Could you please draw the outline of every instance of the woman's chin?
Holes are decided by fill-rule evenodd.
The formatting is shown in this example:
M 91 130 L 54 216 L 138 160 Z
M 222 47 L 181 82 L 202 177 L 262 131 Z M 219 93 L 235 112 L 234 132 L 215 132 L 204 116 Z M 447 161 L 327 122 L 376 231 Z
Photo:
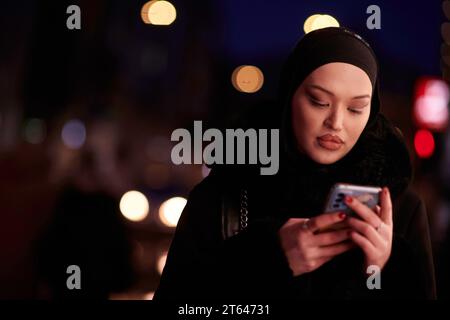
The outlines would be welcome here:
M 334 152 L 318 150 L 314 150 L 314 151 L 309 153 L 310 158 L 316 162 L 320 164 L 324 164 L 325 165 L 334 163 L 341 159 L 344 156 L 339 152 Z
M 299 152 L 306 155 L 315 162 L 321 164 L 326 165 L 334 163 L 341 159 L 345 156 L 347 152 L 343 152 L 343 150 L 329 150 L 325 149 L 318 144 L 314 143 L 306 149 L 304 148 L 298 147 Z

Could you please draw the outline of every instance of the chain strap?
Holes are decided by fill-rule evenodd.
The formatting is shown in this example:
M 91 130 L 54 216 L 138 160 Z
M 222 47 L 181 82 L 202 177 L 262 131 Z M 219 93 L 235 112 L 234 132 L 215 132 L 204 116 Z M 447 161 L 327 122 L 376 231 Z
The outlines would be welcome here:
M 240 230 L 244 230 L 248 225 L 248 196 L 246 188 L 241 190 L 240 201 Z

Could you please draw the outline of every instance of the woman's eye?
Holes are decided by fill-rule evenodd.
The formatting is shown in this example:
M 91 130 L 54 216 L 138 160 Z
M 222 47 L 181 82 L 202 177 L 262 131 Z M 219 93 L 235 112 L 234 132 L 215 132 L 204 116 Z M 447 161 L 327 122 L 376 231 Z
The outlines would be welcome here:
M 329 105 L 328 103 L 324 103 L 314 99 L 310 99 L 311 103 L 316 106 L 325 107 Z
M 355 109 L 349 108 L 350 112 L 356 114 L 362 114 L 362 111 L 359 111 Z

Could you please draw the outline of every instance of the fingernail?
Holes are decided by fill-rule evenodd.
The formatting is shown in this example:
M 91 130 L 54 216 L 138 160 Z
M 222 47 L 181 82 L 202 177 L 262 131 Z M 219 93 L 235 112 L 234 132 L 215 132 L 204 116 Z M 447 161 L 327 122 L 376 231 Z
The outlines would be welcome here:
M 352 197 L 348 196 L 345 197 L 345 202 L 348 203 L 352 203 L 353 199 Z
M 345 219 L 347 215 L 346 214 L 345 212 L 340 212 L 339 215 L 338 215 L 341 220 Z
M 385 186 L 383 191 L 386 196 L 388 193 L 388 188 L 386 187 Z

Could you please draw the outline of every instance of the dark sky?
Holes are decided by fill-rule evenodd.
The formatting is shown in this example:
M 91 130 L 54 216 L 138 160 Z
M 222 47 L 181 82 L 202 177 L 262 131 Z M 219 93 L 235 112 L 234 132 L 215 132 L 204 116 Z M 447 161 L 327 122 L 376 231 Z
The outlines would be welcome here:
M 440 26 L 445 20 L 441 7 L 441 1 L 422 1 L 388 0 L 368 1 L 364 0 L 352 1 L 348 0 L 332 1 L 308 0 L 299 1 L 287 0 L 268 1 L 252 0 L 229 0 L 225 1 L 215 1 L 223 20 L 221 25 L 224 42 L 222 46 L 231 59 L 259 58 L 263 59 L 286 54 L 303 34 L 303 24 L 307 17 L 316 13 L 331 14 L 343 25 L 359 33 L 371 43 L 381 60 L 387 59 L 396 64 L 400 64 L 405 68 L 414 68 L 416 73 L 439 76 L 441 72 L 439 68 L 440 47 L 442 40 L 440 33 Z M 377 4 L 381 10 L 381 30 L 369 30 L 366 26 L 366 21 L 369 16 L 366 12 L 367 7 L 372 4 Z

